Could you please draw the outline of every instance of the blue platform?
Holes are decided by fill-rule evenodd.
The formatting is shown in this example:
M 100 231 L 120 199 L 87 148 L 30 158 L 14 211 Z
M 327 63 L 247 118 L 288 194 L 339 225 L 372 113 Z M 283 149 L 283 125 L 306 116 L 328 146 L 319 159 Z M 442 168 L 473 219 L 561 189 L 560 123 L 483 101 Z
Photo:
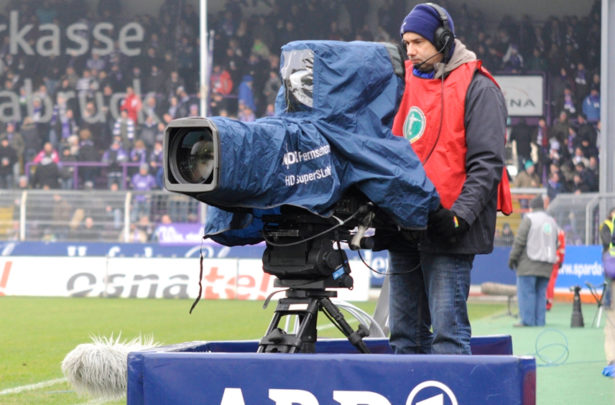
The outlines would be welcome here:
M 461 404 L 502 405 L 535 405 L 536 364 L 534 358 L 513 356 L 511 336 L 489 336 L 472 338 L 472 356 L 448 355 L 393 355 L 387 339 L 364 339 L 372 354 L 361 354 L 345 339 L 318 340 L 315 354 L 256 353 L 259 341 L 191 342 L 128 354 L 128 405 L 153 404 L 175 404 L 254 405 L 266 404 L 295 405 L 339 404 L 344 405 L 454 405 Z

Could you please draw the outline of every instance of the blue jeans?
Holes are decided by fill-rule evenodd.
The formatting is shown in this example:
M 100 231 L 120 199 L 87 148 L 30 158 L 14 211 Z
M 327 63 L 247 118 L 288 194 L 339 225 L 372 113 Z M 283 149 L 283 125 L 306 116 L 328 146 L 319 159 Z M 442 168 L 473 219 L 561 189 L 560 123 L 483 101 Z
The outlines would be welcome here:
M 549 277 L 531 276 L 517 276 L 517 289 L 519 312 L 522 323 L 527 326 L 544 326 L 546 317 L 546 291 L 549 280 Z
M 390 343 L 395 353 L 471 354 L 470 342 L 471 328 L 467 313 L 467 301 L 470 285 L 470 276 L 474 255 L 448 254 L 436 254 L 420 252 L 415 248 L 404 251 L 389 251 L 390 269 L 390 297 L 389 324 L 391 332 Z

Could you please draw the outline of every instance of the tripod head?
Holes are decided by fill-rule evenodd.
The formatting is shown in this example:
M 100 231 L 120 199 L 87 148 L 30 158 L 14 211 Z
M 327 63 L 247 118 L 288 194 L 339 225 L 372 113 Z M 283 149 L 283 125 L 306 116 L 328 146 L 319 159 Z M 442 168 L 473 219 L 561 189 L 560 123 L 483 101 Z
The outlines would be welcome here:
M 263 270 L 277 277 L 276 286 L 307 289 L 342 288 L 352 288 L 353 284 L 347 257 L 340 242 L 347 242 L 350 247 L 355 249 L 371 247 L 364 242 L 369 239 L 362 237 L 374 219 L 376 208 L 364 199 L 354 196 L 342 200 L 337 204 L 333 215 L 329 217 L 318 216 L 298 207 L 288 206 L 281 207 L 280 214 L 263 216 L 264 225 L 263 232 L 267 246 L 263 256 Z

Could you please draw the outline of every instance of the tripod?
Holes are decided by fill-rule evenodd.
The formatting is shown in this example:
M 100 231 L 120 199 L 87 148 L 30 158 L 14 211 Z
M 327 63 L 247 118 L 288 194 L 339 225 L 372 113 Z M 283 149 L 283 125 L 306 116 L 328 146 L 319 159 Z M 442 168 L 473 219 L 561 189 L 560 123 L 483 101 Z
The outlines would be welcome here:
M 597 306 L 597 310 L 595 314 L 593 319 L 592 326 L 597 328 L 600 327 L 601 320 L 603 312 L 604 303 L 606 296 L 608 283 L 605 281 L 602 285 L 598 286 L 599 285 L 593 285 L 588 282 L 585 283 L 596 302 Z M 598 289 L 602 287 L 602 291 L 599 294 Z
M 320 310 L 328 317 L 358 350 L 363 353 L 370 353 L 362 338 L 369 335 L 369 330 L 361 324 L 356 332 L 351 328 L 338 308 L 329 299 L 337 296 L 337 292 L 321 288 L 311 289 L 290 287 L 286 292 L 286 297 L 279 300 L 272 320 L 265 335 L 260 342 L 257 353 L 314 353 L 317 336 L 317 315 Z M 291 334 L 279 327 L 279 323 L 286 316 L 298 316 L 298 326 L 295 334 Z

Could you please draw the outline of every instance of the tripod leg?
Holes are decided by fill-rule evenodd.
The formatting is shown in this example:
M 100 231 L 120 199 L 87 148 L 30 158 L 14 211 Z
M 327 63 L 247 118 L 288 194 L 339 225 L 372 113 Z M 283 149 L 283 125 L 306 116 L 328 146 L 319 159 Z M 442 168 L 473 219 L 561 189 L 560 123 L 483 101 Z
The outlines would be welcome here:
M 330 300 L 331 299 L 325 297 L 320 299 L 320 303 L 323 311 L 327 313 L 348 339 L 361 353 L 371 353 L 363 341 L 363 337 L 369 335 L 369 330 L 362 325 L 360 325 L 358 330 L 354 331 L 347 322 L 341 312 Z
M 601 320 L 603 312 L 603 308 L 601 304 L 598 310 L 596 323 L 595 327 L 598 328 L 600 327 Z
M 309 297 L 311 298 L 284 298 L 279 301 L 272 319 L 265 336 L 261 339 L 257 353 L 314 353 L 317 336 L 316 330 L 317 316 L 319 308 L 318 299 Z M 295 334 L 291 334 L 279 327 L 281 321 L 284 316 L 297 316 L 299 325 Z

